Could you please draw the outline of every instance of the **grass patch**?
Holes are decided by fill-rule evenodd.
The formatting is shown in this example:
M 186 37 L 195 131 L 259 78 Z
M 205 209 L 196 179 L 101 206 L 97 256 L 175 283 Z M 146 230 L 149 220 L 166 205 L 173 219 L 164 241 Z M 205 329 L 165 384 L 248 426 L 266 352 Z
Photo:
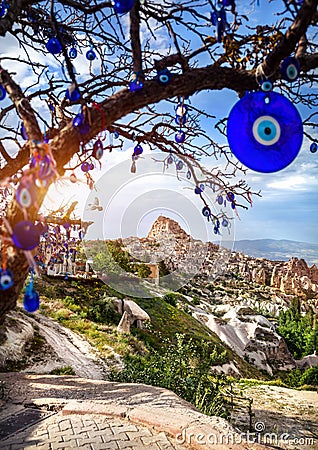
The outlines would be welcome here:
M 76 375 L 75 372 L 71 366 L 66 366 L 64 367 L 56 368 L 51 371 L 50 374 L 51 375 Z
M 218 336 L 194 318 L 186 311 L 189 300 L 179 293 L 169 292 L 162 298 L 131 298 L 150 315 L 151 322 L 142 330 L 132 326 L 130 335 L 117 333 L 117 327 L 121 316 L 114 311 L 114 299 L 123 297 L 98 279 L 63 280 L 45 277 L 36 278 L 36 288 L 43 299 L 40 311 L 77 333 L 86 337 L 88 341 L 100 351 L 102 356 L 106 358 L 112 355 L 114 351 L 120 355 L 133 354 L 139 354 L 144 355 L 154 350 L 160 351 L 162 347 L 162 340 L 167 339 L 174 343 L 176 334 L 183 333 L 185 341 L 192 340 L 199 347 L 207 342 L 211 352 L 215 351 L 219 354 L 225 353 L 224 363 L 234 359 L 243 376 L 250 375 L 263 378 L 259 371 L 237 356 L 232 350 L 222 343 Z

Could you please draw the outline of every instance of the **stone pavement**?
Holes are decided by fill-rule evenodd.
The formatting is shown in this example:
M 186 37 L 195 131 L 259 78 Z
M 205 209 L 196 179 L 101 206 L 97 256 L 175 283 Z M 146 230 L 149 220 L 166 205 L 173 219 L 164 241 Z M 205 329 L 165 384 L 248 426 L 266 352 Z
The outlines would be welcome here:
M 0 375 L 5 387 L 5 400 L 0 403 L 0 437 L 2 424 L 3 432 L 9 417 L 11 424 L 17 423 L 16 431 L 0 440 L 0 450 L 42 449 L 47 450 L 63 449 L 68 450 L 76 449 L 133 450 L 204 450 L 208 449 L 219 450 L 263 450 L 267 447 L 256 444 L 242 444 L 240 436 L 228 422 L 218 417 L 208 417 L 198 411 L 194 407 L 166 389 L 140 384 L 113 383 L 105 381 L 84 379 L 72 376 L 28 375 L 20 373 L 5 373 Z M 39 418 L 23 422 L 19 418 L 32 416 L 32 411 Z M 225 440 L 227 436 L 231 436 L 229 443 Z
M 7 439 L 0 441 L 0 446 L 1 450 L 41 449 L 46 450 L 76 449 L 79 448 L 85 450 L 137 450 L 141 449 L 150 450 L 185 450 L 184 446 L 173 444 L 171 439 L 163 432 L 155 432 L 143 426 L 116 419 L 110 419 L 101 415 L 72 415 L 68 417 L 63 416 L 61 412 L 31 427 Z

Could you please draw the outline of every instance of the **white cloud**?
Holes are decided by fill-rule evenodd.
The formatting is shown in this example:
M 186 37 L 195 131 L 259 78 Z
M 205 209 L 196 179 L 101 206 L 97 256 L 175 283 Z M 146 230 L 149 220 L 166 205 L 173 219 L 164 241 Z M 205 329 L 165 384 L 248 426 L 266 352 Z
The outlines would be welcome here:
M 298 174 L 300 175 L 293 175 L 282 178 L 281 177 L 275 181 L 267 184 L 267 187 L 271 189 L 287 190 L 294 191 L 300 191 L 313 190 L 314 186 L 318 186 L 318 180 L 313 176 L 308 176 Z

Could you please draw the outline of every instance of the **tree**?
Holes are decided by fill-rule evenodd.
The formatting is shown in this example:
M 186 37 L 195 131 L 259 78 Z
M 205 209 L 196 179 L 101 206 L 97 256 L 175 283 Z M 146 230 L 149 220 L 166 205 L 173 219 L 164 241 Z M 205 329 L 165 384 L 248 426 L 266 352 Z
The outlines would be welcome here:
M 245 91 L 259 90 L 259 77 L 270 76 L 284 94 L 297 103 L 302 102 L 310 108 L 317 104 L 317 95 L 309 90 L 318 77 L 312 70 L 318 67 L 318 62 L 313 27 L 317 22 L 317 0 L 283 0 L 277 23 L 253 26 L 248 23 L 248 18 L 233 1 L 223 0 L 230 25 L 226 25 L 223 12 L 219 13 L 219 21 L 213 16 L 218 31 L 216 37 L 208 14 L 221 10 L 222 3 L 216 4 L 210 1 L 180 1 L 164 0 L 160 2 L 145 1 L 30 0 L 2 0 L 0 11 L 0 34 L 4 39 L 1 44 L 5 47 L 7 37 L 14 38 L 20 47 L 21 55 L 1 58 L 0 77 L 2 96 L 6 93 L 11 102 L 0 113 L 1 140 L 0 145 L 1 162 L 0 175 L 4 208 L 1 226 L 1 234 L 3 243 L 15 225 L 27 217 L 32 223 L 38 219 L 38 211 L 49 187 L 56 179 L 70 173 L 77 164 L 73 157 L 77 154 L 81 164 L 87 160 L 85 151 L 104 130 L 120 136 L 118 147 L 127 139 L 139 144 L 148 143 L 154 148 L 175 156 L 187 166 L 196 184 L 211 180 L 224 192 L 230 192 L 236 196 L 235 207 L 247 207 L 251 201 L 252 190 L 243 179 L 238 181 L 232 177 L 239 172 L 245 173 L 246 168 L 232 159 L 229 147 L 212 139 L 204 128 L 204 119 L 213 117 L 207 112 L 198 110 L 194 105 L 187 105 L 191 122 L 183 124 L 184 101 L 198 91 L 230 89 L 242 96 Z M 28 272 L 29 262 L 22 250 L 9 246 L 7 265 L 14 275 L 14 286 L 1 292 L 0 317 L 14 307 Z M 282 60 L 295 52 L 301 68 L 300 80 L 293 86 L 281 80 L 279 66 Z M 31 183 L 32 204 L 23 210 L 12 193 L 24 182 Z M 200 158 L 205 155 L 224 158 L 228 163 L 224 172 L 219 169 L 207 170 L 200 166 Z M 25 66 L 37 77 L 38 83 L 23 89 L 19 85 L 16 70 L 24 71 Z M 180 102 L 179 123 L 157 103 L 164 100 Z M 87 53 L 89 73 L 86 77 L 77 74 L 75 53 Z M 188 136 L 182 146 L 174 140 L 182 124 Z M 304 119 L 306 127 L 316 126 L 317 112 Z M 221 118 L 216 124 L 221 136 L 225 134 L 225 119 Z M 121 16 L 121 3 L 132 6 L 128 13 Z M 73 120 L 79 105 L 83 114 L 74 126 Z M 98 73 L 92 69 L 92 59 L 96 56 L 99 63 Z M 39 61 L 36 55 L 48 55 L 48 61 Z M 132 73 L 133 81 L 128 90 L 128 79 Z M 201 179 L 197 177 L 196 167 L 201 169 Z M 111 142 L 107 147 L 111 152 L 114 146 Z M 88 182 L 94 183 L 88 174 Z M 27 140 L 21 140 L 21 133 Z
M 289 349 L 295 358 L 299 359 L 311 354 L 318 351 L 317 341 L 318 343 L 318 327 L 316 323 L 316 316 L 310 307 L 309 311 L 304 315 L 301 314 L 301 301 L 296 297 L 292 302 L 291 307 L 285 311 L 281 311 L 279 317 L 279 324 L 277 330 L 280 335 L 283 336 Z
M 145 264 L 140 264 L 137 269 L 138 275 L 141 278 L 148 278 L 150 274 L 151 276 L 151 271 L 150 267 Z

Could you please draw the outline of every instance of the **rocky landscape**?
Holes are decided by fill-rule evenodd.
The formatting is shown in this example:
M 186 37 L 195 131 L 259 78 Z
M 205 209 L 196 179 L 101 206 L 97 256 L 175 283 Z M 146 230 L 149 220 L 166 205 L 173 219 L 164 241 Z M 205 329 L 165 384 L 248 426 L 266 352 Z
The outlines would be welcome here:
M 153 259 L 163 258 L 168 267 L 173 270 L 180 266 L 184 267 L 187 262 L 186 272 L 210 275 L 215 268 L 221 269 L 221 264 L 216 265 L 216 260 L 222 260 L 222 274 L 219 270 L 217 275 L 234 274 L 243 277 L 246 281 L 276 288 L 283 294 L 300 296 L 309 300 L 313 300 L 312 304 L 317 308 L 318 304 L 318 269 L 315 264 L 309 267 L 304 259 L 292 258 L 287 262 L 283 261 L 275 261 L 247 256 L 242 252 L 231 252 L 227 249 L 212 243 L 205 243 L 199 240 L 195 240 L 184 231 L 175 220 L 161 216 L 153 224 L 146 239 L 139 240 L 139 256 L 142 257 L 142 251 Z M 131 246 L 128 239 L 125 243 L 134 255 L 137 251 Z M 189 257 L 195 263 L 193 268 L 190 262 Z
M 98 380 L 106 379 L 111 369 L 123 367 L 123 360 L 115 347 L 115 342 L 125 352 L 131 352 L 135 345 L 145 355 L 146 349 L 136 338 L 143 328 L 153 337 L 159 329 L 161 333 L 169 329 L 179 332 L 202 334 L 216 344 L 219 353 L 226 352 L 226 360 L 213 366 L 213 371 L 233 376 L 238 380 L 242 377 L 269 378 L 298 367 L 306 368 L 318 365 L 318 356 L 310 355 L 300 360 L 295 360 L 282 337 L 277 331 L 278 317 L 281 311 L 287 311 L 294 299 L 298 298 L 301 312 L 305 315 L 310 309 L 317 315 L 318 295 L 318 270 L 316 266 L 310 266 L 302 259 L 292 258 L 288 261 L 274 261 L 247 256 L 242 253 L 232 252 L 213 243 L 204 243 L 193 239 L 173 220 L 161 216 L 154 224 L 146 238 L 140 239 L 133 237 L 123 241 L 124 247 L 134 259 L 160 266 L 159 262 L 163 261 L 164 267 L 185 281 L 178 293 L 167 290 L 162 284 L 165 275 L 160 274 L 158 285 L 145 281 L 144 285 L 153 292 L 155 298 L 133 300 L 114 297 L 114 292 L 108 293 L 100 301 L 96 278 L 86 281 L 47 279 L 38 285 L 44 296 L 41 312 L 30 315 L 18 311 L 8 314 L 0 335 L 0 366 L 6 371 L 14 370 L 36 374 L 45 374 L 69 368 L 77 376 Z M 263 434 L 271 433 L 286 440 L 277 443 L 276 448 L 296 449 L 299 442 L 307 449 L 315 448 L 312 443 L 317 434 L 316 394 L 312 392 L 297 391 L 276 386 L 253 384 L 254 380 L 249 380 L 252 384 L 236 381 L 235 388 L 252 406 L 252 412 L 245 407 L 235 406 L 232 412 L 232 423 L 246 433 L 251 416 L 254 426 L 264 425 Z M 83 300 L 92 290 L 97 292 L 96 308 L 113 308 L 117 315 L 112 325 L 94 324 L 88 320 Z M 100 343 L 107 356 L 96 349 L 96 343 Z M 73 299 L 81 292 L 82 297 L 77 304 Z M 121 347 L 125 340 L 127 347 Z
M 237 354 L 259 368 L 271 374 L 278 370 L 289 370 L 303 365 L 303 361 L 296 361 L 290 353 L 284 340 L 276 331 L 276 319 L 281 311 L 288 310 L 294 297 L 300 298 L 303 314 L 311 307 L 314 313 L 318 313 L 318 268 L 314 265 L 309 267 L 304 259 L 292 258 L 288 261 L 273 261 L 262 258 L 255 258 L 236 252 L 232 252 L 215 244 L 195 240 L 184 231 L 176 221 L 160 216 L 153 224 L 146 238 L 140 239 L 133 237 L 124 240 L 124 246 L 133 256 L 147 262 L 163 261 L 170 271 L 183 274 L 185 281 L 181 292 L 190 299 L 195 298 L 197 304 L 188 306 L 193 316 L 211 330 Z M 234 374 L 239 370 L 232 365 L 226 369 Z M 191 281 L 187 280 L 192 276 Z

